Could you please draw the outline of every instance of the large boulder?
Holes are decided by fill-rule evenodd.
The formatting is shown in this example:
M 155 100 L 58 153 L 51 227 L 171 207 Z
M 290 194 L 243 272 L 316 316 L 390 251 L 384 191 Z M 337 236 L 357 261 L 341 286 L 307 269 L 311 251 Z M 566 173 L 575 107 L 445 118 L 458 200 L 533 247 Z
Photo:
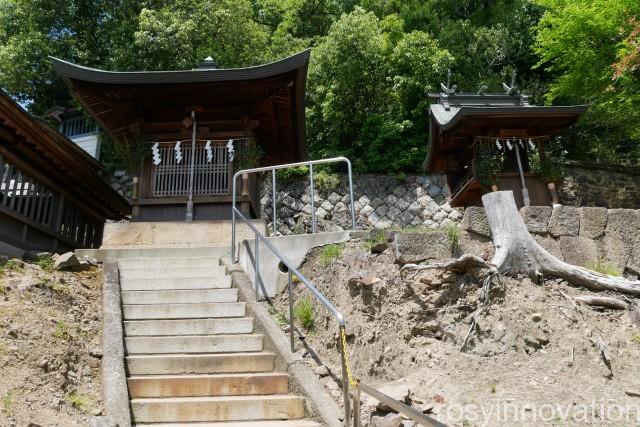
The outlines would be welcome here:
M 490 227 L 486 215 L 484 208 L 472 206 L 466 208 L 464 214 L 461 224 L 461 226 L 464 230 L 478 234 L 487 237 L 491 237 Z
M 580 227 L 580 216 L 578 207 L 556 205 L 553 209 L 548 228 L 548 232 L 555 237 L 564 236 L 578 236 Z
M 372 416 L 369 424 L 372 427 L 401 427 L 403 424 L 403 419 L 402 415 L 395 413 L 388 413 L 385 417 L 379 416 Z
M 54 269 L 58 270 L 71 269 L 75 267 L 80 266 L 80 263 L 76 256 L 73 252 L 68 252 L 59 256 L 55 261 L 54 265 Z
M 446 232 L 440 231 L 432 231 L 434 232 L 411 233 L 397 233 L 395 239 L 394 245 L 396 262 L 402 265 L 409 263 L 419 263 L 426 260 L 433 259 L 442 259 L 451 258 L 451 244 Z
M 607 223 L 607 209 L 599 207 L 582 207 L 580 210 L 580 219 L 579 236 L 588 239 L 596 239 L 604 235 L 605 230 Z
M 529 232 L 535 234 L 546 234 L 549 222 L 552 212 L 552 208 L 549 206 L 525 206 L 519 211 L 526 225 Z

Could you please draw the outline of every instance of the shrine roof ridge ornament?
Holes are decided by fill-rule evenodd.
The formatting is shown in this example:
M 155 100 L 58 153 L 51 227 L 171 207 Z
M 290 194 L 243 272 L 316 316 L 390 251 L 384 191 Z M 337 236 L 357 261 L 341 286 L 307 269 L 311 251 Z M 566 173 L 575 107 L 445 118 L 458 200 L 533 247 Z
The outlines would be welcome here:
M 108 71 L 84 66 L 50 56 L 50 58 L 57 73 L 66 79 L 74 79 L 88 82 L 112 84 L 144 84 L 173 83 L 196 83 L 217 82 L 251 80 L 269 77 L 300 69 L 307 70 L 310 54 L 310 48 L 280 60 L 265 64 L 242 68 L 228 68 L 224 69 L 212 68 L 199 68 L 187 70 L 167 71 Z

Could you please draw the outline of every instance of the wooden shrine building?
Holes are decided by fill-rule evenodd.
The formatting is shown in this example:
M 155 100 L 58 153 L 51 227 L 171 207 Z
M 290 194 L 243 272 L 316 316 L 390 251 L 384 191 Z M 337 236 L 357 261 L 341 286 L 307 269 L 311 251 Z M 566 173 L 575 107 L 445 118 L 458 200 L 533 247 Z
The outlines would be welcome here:
M 545 145 L 553 135 L 574 124 L 586 110 L 586 106 L 534 106 L 529 104 L 527 96 L 508 90 L 506 94 L 457 93 L 443 85 L 443 93 L 428 95 L 436 101 L 430 105 L 430 129 L 428 153 L 424 168 L 430 173 L 445 173 L 451 190 L 450 204 L 455 207 L 481 206 L 481 195 L 493 190 L 513 190 L 517 205 L 550 205 L 555 191 L 555 179 L 540 172 L 549 163 L 544 151 Z
M 306 50 L 290 57 L 269 64 L 239 69 L 219 69 L 210 57 L 196 69 L 183 71 L 115 72 L 89 68 L 52 58 L 53 65 L 74 96 L 101 127 L 119 144 L 128 144 L 132 152 L 142 151 L 132 203 L 134 221 L 176 221 L 228 219 L 231 213 L 231 178 L 236 171 L 247 168 L 305 160 L 307 156 L 305 137 L 305 88 L 310 51 Z M 256 217 L 260 211 L 256 175 L 251 175 L 240 183 L 239 208 Z
M 65 252 L 78 248 L 97 248 L 101 243 L 103 228 L 106 219 L 119 220 L 130 213 L 130 205 L 103 179 L 104 169 L 102 165 L 74 143 L 39 119 L 32 116 L 0 90 L 0 253 L 15 255 L 25 251 Z

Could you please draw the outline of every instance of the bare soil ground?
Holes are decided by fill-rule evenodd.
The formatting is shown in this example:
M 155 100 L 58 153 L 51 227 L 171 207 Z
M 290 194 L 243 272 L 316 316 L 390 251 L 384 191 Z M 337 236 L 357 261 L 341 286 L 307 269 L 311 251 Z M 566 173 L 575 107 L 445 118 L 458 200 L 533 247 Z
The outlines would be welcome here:
M 630 300 L 630 311 L 574 306 L 571 297 L 593 293 L 553 279 L 538 286 L 526 278 L 503 278 L 491 288 L 488 309 L 476 318 L 477 324 L 463 351 L 462 345 L 469 331 L 472 317 L 484 302 L 483 279 L 434 269 L 402 278 L 390 248 L 380 254 L 372 254 L 365 240 L 353 240 L 345 244 L 341 255 L 328 262 L 322 248 L 313 249 L 300 269 L 346 316 L 350 359 L 353 372 L 358 379 L 377 387 L 393 383 L 405 384 L 409 388 L 411 404 L 441 421 L 453 426 L 558 426 L 565 425 L 640 426 L 640 317 L 637 300 Z M 326 310 L 314 301 L 315 327 L 306 333 L 306 343 L 311 350 L 307 358 L 310 365 L 325 364 L 334 375 L 319 376 L 339 404 L 340 398 L 336 378 L 340 376 L 340 361 L 336 323 Z M 462 235 L 462 248 L 488 258 L 491 254 L 491 244 Z M 288 313 L 286 293 L 273 300 L 280 313 Z M 296 288 L 296 301 L 309 294 L 299 283 Z M 366 419 L 375 409 L 375 401 L 365 404 Z
M 45 271 L 38 265 L 10 261 L 0 269 L 0 427 L 88 426 L 90 416 L 101 414 L 101 300 L 102 272 L 98 269 L 82 272 Z

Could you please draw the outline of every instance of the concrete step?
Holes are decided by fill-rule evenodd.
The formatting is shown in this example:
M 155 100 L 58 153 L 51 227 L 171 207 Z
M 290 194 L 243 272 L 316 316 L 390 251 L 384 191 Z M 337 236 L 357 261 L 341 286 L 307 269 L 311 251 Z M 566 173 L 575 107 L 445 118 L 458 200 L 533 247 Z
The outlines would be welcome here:
M 232 303 L 210 303 L 188 304 L 171 304 L 123 305 L 123 316 L 125 320 L 169 319 L 215 318 L 244 317 L 246 311 L 244 302 L 236 302 Z
M 232 396 L 198 397 L 156 398 L 139 398 L 131 399 L 131 405 L 133 420 L 137 423 L 146 422 L 150 423 L 169 422 L 200 422 L 223 421 L 274 420 L 303 418 L 304 414 L 304 401 L 301 397 L 290 395 L 273 395 L 269 396 Z
M 207 277 L 212 278 L 226 275 L 226 271 L 225 267 L 217 266 L 212 266 L 210 267 L 204 266 L 198 267 L 152 267 L 148 268 L 144 267 L 138 268 L 119 268 L 120 276 L 121 280 L 148 278 L 172 278 Z
M 118 264 L 119 268 L 133 268 L 168 267 L 181 267 L 220 266 L 220 257 L 210 256 L 212 257 L 163 257 L 141 258 L 131 258 L 118 260 Z
M 183 355 L 145 355 L 127 356 L 125 360 L 128 373 L 133 376 L 140 375 L 192 374 L 240 373 L 263 372 L 269 372 L 274 369 L 275 353 L 258 352 L 255 353 L 205 354 Z
M 218 289 L 231 287 L 231 276 L 218 276 L 216 277 L 194 277 L 172 278 L 152 278 L 124 279 L 120 281 L 121 290 L 151 290 L 180 289 L 209 289 L 213 288 Z
M 198 246 L 186 247 L 182 246 L 150 247 L 120 246 L 122 247 L 102 247 L 99 249 L 79 249 L 75 252 L 78 257 L 88 256 L 90 258 L 96 258 L 99 262 L 103 262 L 108 259 L 146 258 L 157 257 L 169 257 L 173 258 L 188 257 L 218 257 L 229 256 L 230 252 L 230 246 L 217 246 Z
M 322 425 L 312 420 L 304 419 L 298 419 L 294 420 L 261 421 L 254 421 L 242 422 L 244 421 L 228 422 L 202 423 L 170 423 L 136 424 L 137 427 L 319 427 Z
M 152 376 L 134 376 L 127 379 L 130 398 L 159 397 L 219 396 L 258 395 L 288 394 L 288 374 L 278 373 L 252 373 L 249 374 L 186 375 Z
M 230 289 L 206 289 L 184 290 L 122 291 L 121 298 L 123 304 L 177 304 L 200 303 L 227 302 L 238 302 L 238 289 L 228 288 Z
M 240 335 L 198 335 L 176 336 L 150 337 L 125 337 L 125 351 L 129 354 L 148 354 L 223 353 L 256 352 L 261 351 L 263 346 L 263 336 L 258 334 L 244 334 Z
M 253 332 L 253 318 L 244 317 L 243 318 L 197 319 L 157 320 L 129 321 L 124 321 L 124 331 L 126 336 L 154 336 L 177 335 L 204 335 L 227 334 L 245 334 Z

